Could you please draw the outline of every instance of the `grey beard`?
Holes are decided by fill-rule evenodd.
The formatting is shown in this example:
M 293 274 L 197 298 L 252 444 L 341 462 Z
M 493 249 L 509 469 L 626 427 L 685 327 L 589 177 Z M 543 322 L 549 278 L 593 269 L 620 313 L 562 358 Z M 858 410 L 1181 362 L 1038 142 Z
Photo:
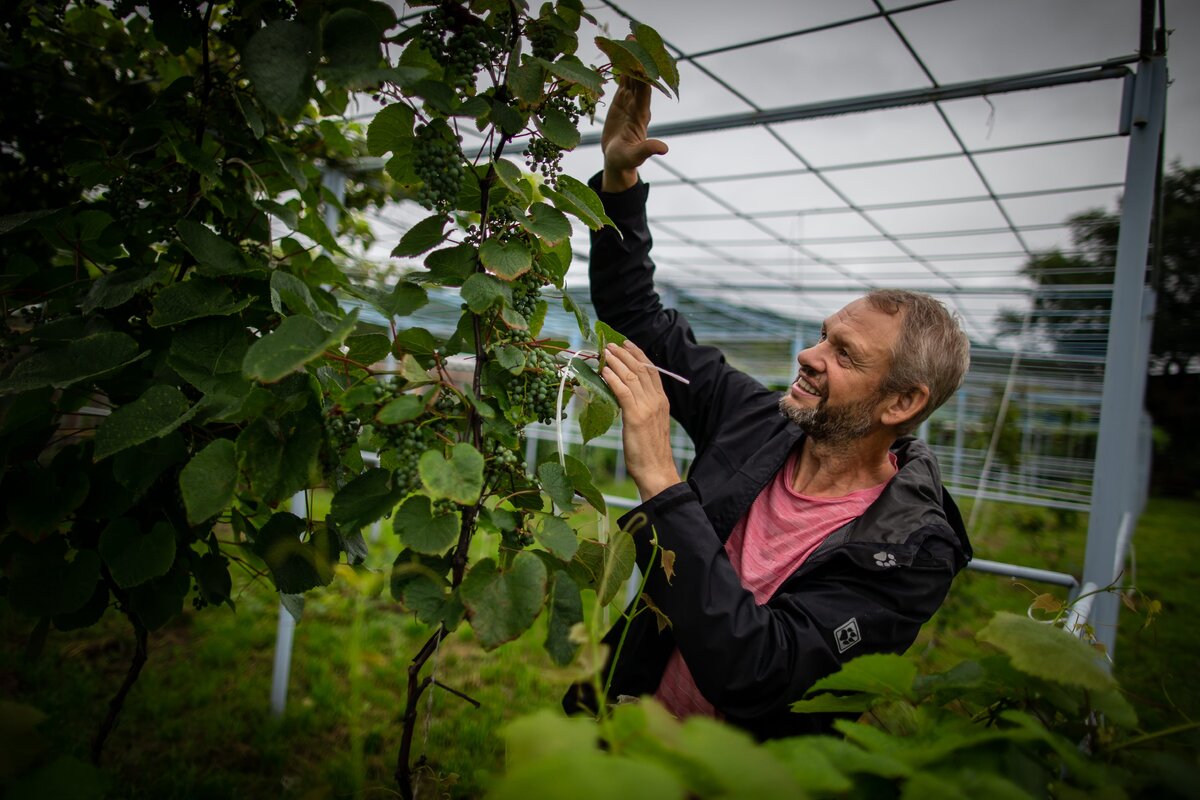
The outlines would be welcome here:
M 872 413 L 875 398 L 843 406 L 830 407 L 823 398 L 815 408 L 801 408 L 789 403 L 786 393 L 779 401 L 779 410 L 786 417 L 797 424 L 814 441 L 829 445 L 843 445 L 862 438 L 872 429 L 874 421 Z

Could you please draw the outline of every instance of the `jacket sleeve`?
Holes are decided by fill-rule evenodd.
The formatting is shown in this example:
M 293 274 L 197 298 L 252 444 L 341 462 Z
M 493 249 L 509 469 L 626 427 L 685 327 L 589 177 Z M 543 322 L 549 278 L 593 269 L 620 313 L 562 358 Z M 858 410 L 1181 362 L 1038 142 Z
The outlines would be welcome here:
M 670 402 L 672 414 L 701 449 L 710 439 L 719 423 L 734 411 L 758 402 L 774 405 L 778 395 L 727 363 L 720 349 L 698 344 L 685 318 L 675 310 L 664 307 L 654 285 L 655 266 L 650 256 L 652 241 L 646 217 L 647 184 L 639 183 L 623 193 L 600 192 L 599 175 L 591 181 L 616 227 L 592 232 L 589 274 L 592 301 L 598 317 L 641 347 L 656 365 L 689 379 L 689 385 L 664 377 L 663 383 Z
M 869 553 L 856 560 L 852 548 L 842 547 L 823 565 L 789 581 L 762 607 L 742 585 L 691 486 L 683 482 L 664 491 L 635 510 L 646 514 L 646 522 L 635 536 L 643 569 L 648 559 L 651 531 L 662 549 L 674 552 L 673 575 L 669 581 L 661 566 L 651 567 L 645 591 L 671 622 L 672 633 L 699 689 L 714 706 L 731 718 L 754 719 L 783 712 L 817 680 L 835 671 L 845 660 L 870 652 L 903 652 L 943 601 L 957 569 L 952 546 L 938 531 L 919 531 L 909 541 L 921 542 L 902 558 L 903 566 L 872 569 L 862 563 L 874 564 Z M 841 647 L 835 632 L 843 628 Z

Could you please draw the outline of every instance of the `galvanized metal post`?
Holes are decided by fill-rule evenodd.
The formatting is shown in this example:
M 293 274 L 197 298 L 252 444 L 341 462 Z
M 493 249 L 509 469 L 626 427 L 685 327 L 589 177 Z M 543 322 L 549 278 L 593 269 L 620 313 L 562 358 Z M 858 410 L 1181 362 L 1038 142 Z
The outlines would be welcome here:
M 281 716 L 285 711 L 296 620 L 281 602 L 279 607 L 270 703 L 271 712 L 275 716 Z M 322 184 L 337 199 L 337 204 L 327 203 L 324 209 L 323 220 L 332 233 L 336 228 L 340 213 L 339 207 L 345 198 L 346 174 L 336 170 L 326 170 L 322 177 Z M 304 491 L 293 496 L 291 500 L 291 512 L 302 519 L 308 518 Z
M 1099 437 L 1095 461 L 1083 581 L 1103 588 L 1112 582 L 1121 520 L 1131 509 L 1131 486 L 1137 482 L 1137 433 L 1141 416 L 1145 375 L 1148 367 L 1142 321 L 1146 274 L 1161 133 L 1164 119 L 1167 75 L 1165 56 L 1154 56 L 1140 60 L 1129 107 L 1129 143 L 1103 389 Z M 1099 641 L 1112 653 L 1115 645 L 1120 602 L 1112 593 L 1101 593 L 1092 608 L 1091 624 Z
M 966 387 L 961 387 L 956 394 L 956 421 L 954 433 L 954 445 L 952 467 L 952 483 L 961 487 L 963 480 L 963 463 L 965 414 L 967 391 Z

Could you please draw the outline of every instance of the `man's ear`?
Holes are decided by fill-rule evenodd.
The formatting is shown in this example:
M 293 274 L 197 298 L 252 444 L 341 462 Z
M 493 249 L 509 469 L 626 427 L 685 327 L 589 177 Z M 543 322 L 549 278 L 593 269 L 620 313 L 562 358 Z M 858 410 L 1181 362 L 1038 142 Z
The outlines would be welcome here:
M 889 394 L 886 399 L 881 418 L 883 424 L 890 427 L 898 427 L 922 413 L 930 401 L 930 392 L 927 386 L 922 384 L 906 391 Z

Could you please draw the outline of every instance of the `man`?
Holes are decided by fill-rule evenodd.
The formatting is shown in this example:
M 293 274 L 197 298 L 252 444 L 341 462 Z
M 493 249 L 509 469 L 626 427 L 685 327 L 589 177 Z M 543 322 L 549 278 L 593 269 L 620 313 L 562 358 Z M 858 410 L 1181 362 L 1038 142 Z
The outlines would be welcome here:
M 649 120 L 649 86 L 625 82 L 615 96 L 603 132 L 604 171 L 592 181 L 617 227 L 593 234 L 590 274 L 593 301 L 599 316 L 631 339 L 623 347 L 609 346 L 603 374 L 622 407 L 626 464 L 644 502 L 628 516 L 642 522 L 635 533 L 647 593 L 671 621 L 661 633 L 650 613 L 618 625 L 605 640 L 614 648 L 624 640 L 613 671 L 609 703 L 624 695 L 653 695 L 677 716 L 704 714 L 723 717 L 763 738 L 824 730 L 830 720 L 789 710 L 814 682 L 861 653 L 905 651 L 972 554 L 959 512 L 941 484 L 937 463 L 927 446 L 907 435 L 958 388 L 968 365 L 968 340 L 939 302 L 916 293 L 879 291 L 853 302 L 826 320 L 819 342 L 801 353 L 796 381 L 781 397 L 727 364 L 718 349 L 698 345 L 683 317 L 662 305 L 655 291 L 645 208 L 647 190 L 636 170 L 649 156 L 666 154 L 666 144 L 645 137 Z M 681 423 L 695 443 L 696 456 L 686 483 L 676 471 L 668 436 L 670 415 Z M 563 700 L 568 711 L 596 704 L 582 684 Z M 672 574 L 650 560 L 652 540 L 674 555 Z M 687 385 L 659 375 L 651 363 L 689 379 Z

